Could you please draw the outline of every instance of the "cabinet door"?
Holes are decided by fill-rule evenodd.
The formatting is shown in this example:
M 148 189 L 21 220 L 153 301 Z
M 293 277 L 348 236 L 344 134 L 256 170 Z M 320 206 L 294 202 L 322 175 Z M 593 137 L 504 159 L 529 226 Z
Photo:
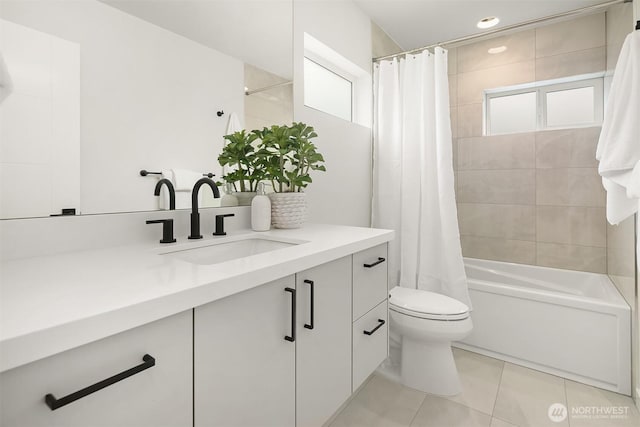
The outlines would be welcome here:
M 387 244 L 385 243 L 357 253 L 353 255 L 353 322 L 358 319 L 388 297 Z
M 307 270 L 296 275 L 296 282 L 298 301 L 296 360 L 296 426 L 301 427 L 321 426 L 342 404 L 351 395 L 351 257 L 347 257 Z M 311 294 L 313 287 L 313 299 Z
M 294 289 L 294 277 L 290 276 L 194 309 L 194 410 L 195 426 L 243 426 L 268 426 L 281 427 L 294 426 L 295 420 L 295 342 L 285 340 L 285 336 L 291 336 L 291 318 L 294 293 L 288 292 L 284 288 Z
M 192 425 L 192 310 L 139 327 L 5 372 L 0 375 L 0 425 L 4 427 L 71 426 L 97 426 L 155 427 L 162 426 L 179 427 Z M 154 358 L 156 364 L 145 363 L 145 369 L 52 411 L 45 402 L 45 395 L 50 394 L 59 400 L 78 391 L 142 364 L 145 353 Z
M 387 301 L 383 301 L 379 305 L 369 312 L 353 323 L 353 391 L 355 392 L 362 384 L 377 368 L 388 356 L 388 312 Z

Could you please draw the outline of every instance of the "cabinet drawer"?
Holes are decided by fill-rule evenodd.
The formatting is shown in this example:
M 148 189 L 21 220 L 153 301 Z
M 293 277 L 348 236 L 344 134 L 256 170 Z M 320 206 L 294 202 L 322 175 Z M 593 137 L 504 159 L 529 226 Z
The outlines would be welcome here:
M 387 281 L 388 275 L 387 248 L 387 244 L 385 243 L 357 253 L 353 255 L 353 320 L 355 321 L 370 310 L 378 305 L 382 301 L 387 299 L 388 293 Z
M 364 381 L 388 356 L 388 318 L 387 301 L 385 300 L 369 312 L 363 316 L 353 324 L 353 376 L 352 391 L 356 391 Z
M 192 426 L 192 312 L 190 310 L 14 369 L 0 374 L 0 423 L 3 427 L 70 426 L 137 426 Z M 57 400 L 140 365 L 147 368 L 54 410 L 50 409 L 45 402 L 45 395 L 52 394 Z M 156 363 L 152 366 L 151 359 L 143 360 L 145 354 L 152 356 Z

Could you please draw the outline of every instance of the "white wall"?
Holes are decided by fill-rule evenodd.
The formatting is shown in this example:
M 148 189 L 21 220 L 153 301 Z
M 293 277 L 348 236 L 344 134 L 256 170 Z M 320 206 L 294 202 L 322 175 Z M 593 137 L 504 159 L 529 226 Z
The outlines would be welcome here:
M 173 168 L 183 168 L 219 174 L 217 156 L 222 146 L 228 115 L 218 118 L 215 111 L 235 112 L 243 116 L 243 63 L 235 59 L 93 0 L 45 1 L 22 1 L 2 0 L 1 18 L 80 44 L 81 73 L 81 213 L 97 213 L 157 209 L 157 198 L 153 196 L 155 178 L 138 176 L 139 169 L 155 170 Z
M 350 0 L 336 1 L 294 0 L 294 120 L 304 122 L 314 127 L 319 135 L 316 141 L 319 150 L 325 157 L 327 173 L 318 172 L 312 175 L 313 182 L 306 190 L 310 220 L 316 222 L 362 226 L 370 226 L 371 173 L 372 145 L 370 129 L 304 106 L 303 83 L 304 32 L 309 34 L 370 74 L 372 66 L 371 39 L 371 20 Z

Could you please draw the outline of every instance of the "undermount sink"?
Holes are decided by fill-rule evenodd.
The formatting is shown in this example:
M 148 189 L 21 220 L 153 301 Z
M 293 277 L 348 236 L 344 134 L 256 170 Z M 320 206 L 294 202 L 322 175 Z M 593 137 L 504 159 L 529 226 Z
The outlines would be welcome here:
M 241 258 L 290 247 L 303 242 L 294 242 L 268 239 L 257 237 L 253 237 L 227 242 L 213 243 L 209 245 L 164 253 L 162 255 L 167 256 L 191 263 L 204 265 L 215 264 Z

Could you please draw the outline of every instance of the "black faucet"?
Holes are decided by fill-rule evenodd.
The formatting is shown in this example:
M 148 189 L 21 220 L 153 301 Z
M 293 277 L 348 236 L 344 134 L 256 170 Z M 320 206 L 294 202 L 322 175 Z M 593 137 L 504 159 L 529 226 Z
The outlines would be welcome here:
M 155 188 L 154 193 L 155 197 L 160 195 L 160 191 L 163 184 L 167 186 L 169 192 L 170 200 L 170 210 L 175 210 L 175 192 L 174 187 L 170 180 L 163 178 L 158 181 Z
M 147 220 L 146 223 L 147 224 L 163 223 L 163 237 L 160 243 L 172 243 L 177 242 L 173 235 L 173 219 L 161 219 L 159 220 Z
M 232 213 L 230 214 L 215 215 L 215 232 L 212 234 L 215 236 L 222 236 L 227 234 L 224 230 L 224 218 L 227 217 L 232 217 L 236 215 Z
M 190 239 L 200 239 L 203 237 L 200 233 L 200 216 L 198 212 L 198 196 L 200 187 L 205 184 L 209 185 L 213 192 L 214 198 L 220 198 L 219 190 L 214 182 L 209 178 L 204 177 L 198 180 L 195 184 L 192 191 L 192 202 L 191 225 L 191 234 L 187 237 Z

